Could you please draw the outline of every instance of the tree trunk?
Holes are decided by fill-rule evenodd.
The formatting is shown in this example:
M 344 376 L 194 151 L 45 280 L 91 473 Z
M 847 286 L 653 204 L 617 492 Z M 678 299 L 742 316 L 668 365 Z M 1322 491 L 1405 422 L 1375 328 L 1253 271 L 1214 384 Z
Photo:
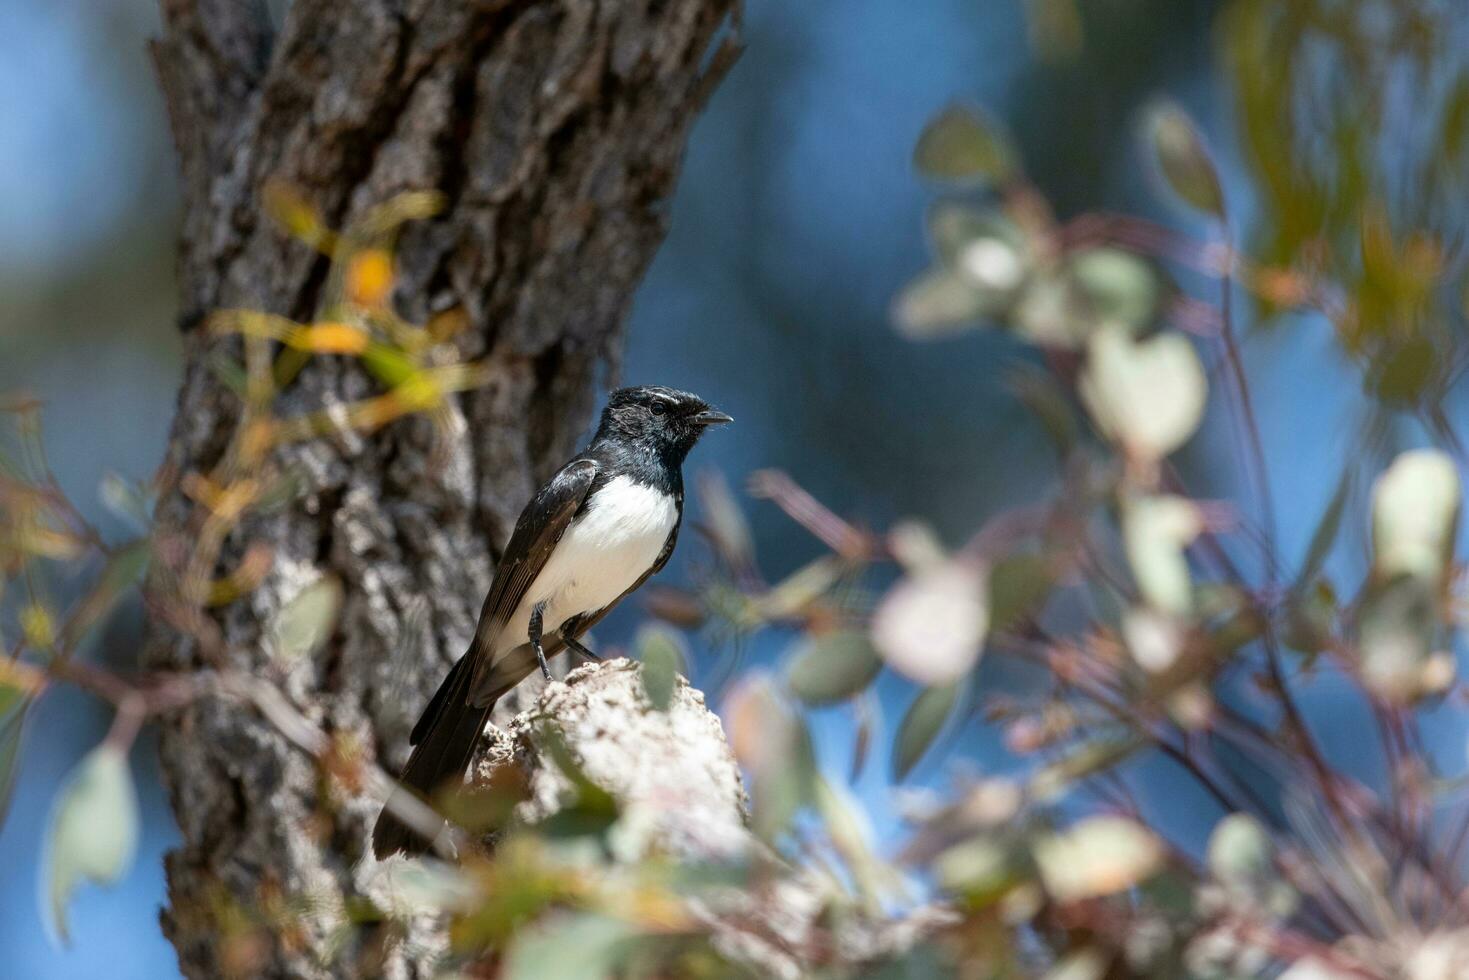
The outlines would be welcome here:
M 324 729 L 375 748 L 386 767 L 401 763 L 413 718 L 470 637 L 497 555 L 529 493 L 571 452 L 588 419 L 597 381 L 616 371 L 622 319 L 636 285 L 664 233 L 664 214 L 690 123 L 734 51 L 728 39 L 710 51 L 739 0 L 296 0 L 274 26 L 263 0 L 162 0 L 164 29 L 154 51 L 177 143 L 184 207 L 180 270 L 186 361 L 158 518 L 163 534 L 190 535 L 197 519 L 176 478 L 216 463 L 239 416 L 239 400 L 210 368 L 214 340 L 195 327 L 210 310 L 237 306 L 311 320 L 327 281 L 327 260 L 285 235 L 263 214 L 261 190 L 272 179 L 289 183 L 338 229 L 401 190 L 437 189 L 447 197 L 441 217 L 406 228 L 399 242 L 398 306 L 412 320 L 458 306 L 473 326 L 459 337 L 462 356 L 489 362 L 491 382 L 456 399 L 461 424 L 445 457 L 424 418 L 403 420 L 366 437 L 347 433 L 278 450 L 273 462 L 304 476 L 305 491 L 282 511 L 248 520 L 227 543 L 226 566 L 252 541 L 271 545 L 275 564 L 261 588 L 212 614 L 234 668 L 256 673 L 275 670 L 260 640 L 279 611 L 301 588 L 325 574 L 341 580 L 346 599 L 333 637 L 279 678 L 296 707 Z M 343 940 L 340 897 L 351 892 L 377 801 L 324 790 L 318 767 L 246 707 L 209 699 L 164 725 L 161 758 L 183 842 L 166 860 L 170 903 L 162 919 L 188 976 L 350 976 L 380 969 L 390 976 L 428 976 L 444 939 L 430 930 L 417 932 L 370 968 L 360 939 Z M 350 359 L 316 358 L 282 396 L 281 412 L 308 411 L 373 393 L 373 381 Z M 204 665 L 195 642 L 155 622 L 145 658 L 153 668 L 190 669 Z M 301 910 L 292 929 L 240 930 L 229 923 L 284 906 Z

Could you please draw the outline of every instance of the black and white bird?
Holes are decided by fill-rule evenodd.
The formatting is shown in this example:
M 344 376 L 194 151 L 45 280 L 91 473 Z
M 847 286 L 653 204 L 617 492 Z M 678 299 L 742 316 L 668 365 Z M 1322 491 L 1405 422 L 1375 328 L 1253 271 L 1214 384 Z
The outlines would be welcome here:
M 625 597 L 666 564 L 675 546 L 683 510 L 682 462 L 708 426 L 733 421 L 693 394 L 656 385 L 617 389 L 611 395 L 591 444 L 563 467 L 538 492 L 522 512 L 498 566 L 469 649 L 450 671 L 410 734 L 413 750 L 399 778 L 403 785 L 425 797 L 448 782 L 461 782 L 495 701 L 538 667 L 549 680 L 546 657 L 566 649 L 596 659 L 578 639 Z M 380 858 L 399 851 L 422 853 L 431 843 L 384 810 L 371 835 L 374 853 Z

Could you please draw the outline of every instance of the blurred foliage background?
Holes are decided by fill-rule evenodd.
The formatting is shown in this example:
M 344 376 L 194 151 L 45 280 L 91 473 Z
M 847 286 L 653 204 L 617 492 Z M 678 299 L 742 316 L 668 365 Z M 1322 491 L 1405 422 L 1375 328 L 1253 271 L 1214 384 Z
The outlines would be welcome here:
M 913 148 L 926 124 L 953 100 L 981 105 L 1010 131 L 1030 181 L 1061 219 L 1125 211 L 1207 239 L 1205 220 L 1161 196 L 1136 131 L 1160 93 L 1185 105 L 1214 148 L 1234 234 L 1263 267 L 1300 266 L 1337 287 L 1301 313 L 1300 283 L 1270 282 L 1234 297 L 1283 554 L 1299 561 L 1350 462 L 1382 469 L 1397 449 L 1443 439 L 1464 408 L 1464 244 L 1469 144 L 1469 23 L 1455 3 L 1426 0 L 998 0 L 823 0 L 791 5 L 753 0 L 746 23 L 747 51 L 697 127 L 672 212 L 672 232 L 636 301 L 622 378 L 696 389 L 740 420 L 699 459 L 739 487 L 754 468 L 782 468 L 838 514 L 879 527 L 920 514 L 954 547 L 1000 509 L 1034 500 L 1056 477 L 1047 431 L 1011 392 L 1011 370 L 1040 356 L 1009 332 L 971 332 L 918 344 L 893 331 L 892 300 L 930 261 L 924 214 L 936 195 L 913 173 Z M 43 5 L 10 4 L 0 17 L 0 201 L 0 391 L 23 386 L 46 400 L 47 451 L 64 488 L 108 532 L 122 533 L 95 493 L 106 472 L 146 478 L 162 455 L 179 365 L 171 272 L 176 203 L 167 128 L 144 48 L 156 15 L 149 0 L 63 0 Z M 139 861 L 116 890 L 82 892 L 73 913 L 74 949 L 47 947 L 34 912 L 37 842 L 61 777 L 106 731 L 107 713 L 83 694 L 62 690 L 43 701 L 0 841 L 0 938 L 20 976 L 167 976 L 177 969 L 155 921 L 171 824 L 148 751 L 133 753 L 145 818 Z M 1328 760 L 1372 787 L 1384 783 L 1386 760 L 1360 746 L 1369 711 L 1351 686 L 1326 674 L 1305 689 L 1300 704 Z M 1139 759 L 1123 776 L 1169 837 L 1201 849 L 1216 812 L 1201 789 L 1162 759 Z M 1215 412 L 1175 462 L 1194 496 L 1238 500 L 1253 520 L 1259 489 L 1233 455 L 1237 434 Z M 907 785 L 945 786 L 955 766 L 1000 773 L 1018 768 L 1001 727 L 971 716 L 911 772 Z M 775 580 L 822 550 L 769 504 L 745 502 L 763 571 Z M 725 644 L 694 651 L 693 683 L 714 687 L 754 665 L 784 662 L 790 638 L 765 633 L 737 655 Z M 850 707 L 819 709 L 810 721 L 821 768 L 845 780 L 855 723 Z M 869 764 L 854 787 L 889 852 L 901 838 L 891 769 Z M 1447 706 L 1424 714 L 1426 753 L 1461 770 L 1467 727 Z M 1367 523 L 1349 519 L 1326 568 L 1346 582 L 1368 571 Z M 123 611 L 97 644 L 101 659 L 128 664 L 139 632 L 137 611 Z M 886 673 L 876 684 L 888 741 L 913 685 Z M 1034 675 L 998 659 L 983 665 L 981 683 L 999 691 L 1034 684 Z M 635 602 L 606 623 L 601 642 L 626 643 L 642 616 Z M 700 548 L 683 546 L 664 582 L 698 575 Z M 1178 285 L 1214 304 L 1218 286 L 1184 269 Z M 1259 550 L 1240 547 L 1234 559 L 1257 574 Z

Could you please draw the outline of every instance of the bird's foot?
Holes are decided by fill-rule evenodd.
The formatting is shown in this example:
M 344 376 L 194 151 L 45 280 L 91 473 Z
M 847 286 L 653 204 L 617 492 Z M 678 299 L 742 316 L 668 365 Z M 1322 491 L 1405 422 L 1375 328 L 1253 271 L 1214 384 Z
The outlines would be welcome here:
M 528 639 L 533 649 L 542 674 L 546 681 L 550 682 L 552 678 L 542 644 L 542 629 L 544 608 L 546 604 L 544 600 L 533 607 L 528 626 Z
M 601 663 L 603 659 L 600 655 L 592 651 L 576 639 L 563 633 L 561 637 L 564 643 L 569 650 L 579 656 L 589 661 Z

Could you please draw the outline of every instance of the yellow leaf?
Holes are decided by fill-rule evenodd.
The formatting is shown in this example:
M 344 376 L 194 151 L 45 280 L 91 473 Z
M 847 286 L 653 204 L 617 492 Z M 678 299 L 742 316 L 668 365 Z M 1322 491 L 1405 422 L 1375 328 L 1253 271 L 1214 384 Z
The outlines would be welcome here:
M 361 354 L 367 347 L 370 339 L 366 332 L 349 324 L 338 322 L 325 322 L 303 328 L 291 337 L 291 346 L 320 354 Z
M 49 648 L 55 641 L 55 622 L 50 610 L 39 604 L 32 602 L 22 609 L 19 615 L 19 621 L 27 643 L 34 647 L 42 649 Z
M 367 249 L 353 255 L 347 266 L 345 282 L 348 300 L 358 305 L 368 307 L 378 307 L 384 305 L 391 293 L 394 278 L 392 260 L 389 254 L 381 249 Z

